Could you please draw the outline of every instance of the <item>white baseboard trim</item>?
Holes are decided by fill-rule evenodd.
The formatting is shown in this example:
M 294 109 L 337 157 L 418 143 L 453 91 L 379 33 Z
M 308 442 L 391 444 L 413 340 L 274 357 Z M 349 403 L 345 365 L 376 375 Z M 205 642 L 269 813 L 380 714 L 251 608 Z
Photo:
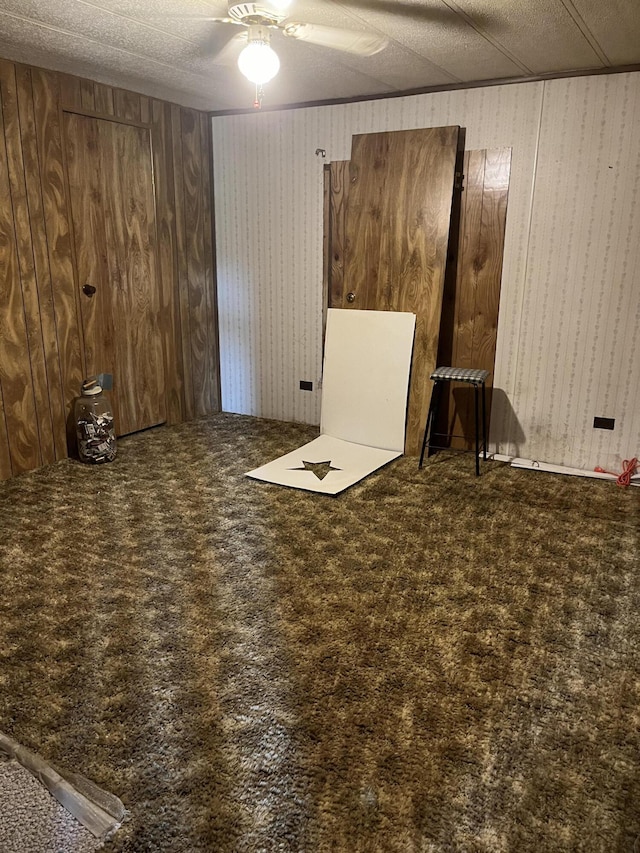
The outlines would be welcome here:
M 557 465 L 517 457 L 511 459 L 511 467 L 575 476 L 587 477 L 615 482 L 617 478 L 615 475 Z M 631 485 L 640 486 L 640 473 L 632 476 L 631 481 Z

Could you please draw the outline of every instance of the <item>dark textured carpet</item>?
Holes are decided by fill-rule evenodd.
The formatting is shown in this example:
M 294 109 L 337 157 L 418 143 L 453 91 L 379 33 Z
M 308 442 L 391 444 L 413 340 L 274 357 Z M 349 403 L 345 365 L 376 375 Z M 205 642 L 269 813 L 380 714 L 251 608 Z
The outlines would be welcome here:
M 0 485 L 2 595 L 0 615 L 0 729 L 59 765 L 69 766 L 121 797 L 133 815 L 106 850 L 232 853 L 267 851 L 393 851 L 430 853 L 632 851 L 640 828 L 640 656 L 639 491 L 595 481 L 521 471 L 490 462 L 476 480 L 471 456 L 436 456 L 419 472 L 414 458 L 399 460 L 334 499 L 245 479 L 244 472 L 299 446 L 316 434 L 311 428 L 226 415 L 123 439 L 116 462 L 98 468 L 67 461 Z

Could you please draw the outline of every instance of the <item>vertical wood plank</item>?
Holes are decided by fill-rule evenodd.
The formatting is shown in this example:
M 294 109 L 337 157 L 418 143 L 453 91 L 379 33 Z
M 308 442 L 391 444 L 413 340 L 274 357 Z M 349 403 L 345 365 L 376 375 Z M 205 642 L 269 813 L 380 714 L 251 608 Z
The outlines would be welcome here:
M 33 247 L 30 214 L 28 204 L 22 146 L 22 136 L 17 94 L 16 69 L 12 63 L 0 61 L 0 86 L 2 98 L 9 177 L 12 201 L 18 263 L 23 301 L 36 415 L 36 427 L 38 434 L 42 463 L 47 464 L 55 461 L 55 454 L 47 375 Z
M 329 296 L 331 277 L 330 273 L 331 257 L 330 223 L 331 219 L 331 164 L 326 162 L 323 166 L 323 267 L 322 316 L 322 340 L 324 343 L 327 314 L 327 310 L 330 305 L 330 300 Z
M 59 109 L 60 97 L 58 76 L 54 73 L 32 68 L 33 97 L 43 209 L 57 329 L 58 347 L 63 383 L 65 411 L 68 415 L 74 398 L 78 395 L 83 377 L 83 361 L 81 351 L 81 335 L 76 294 L 67 198 L 66 194 Z
M 456 285 L 456 306 L 452 366 L 486 369 L 491 374 L 487 382 L 487 417 L 490 412 L 494 369 L 509 181 L 511 152 L 509 148 L 467 152 L 460 237 L 461 252 Z M 451 447 L 471 449 L 475 432 L 473 388 L 452 384 L 449 390 L 448 420 L 444 432 L 465 438 L 452 438 Z
M 95 96 L 94 85 L 92 81 L 84 79 L 80 79 L 80 95 L 82 108 L 91 111 L 95 111 Z
M 108 116 L 113 116 L 115 112 L 113 91 L 112 87 L 98 83 L 94 83 L 94 95 L 95 111 Z
M 207 387 L 208 413 L 220 411 L 221 404 L 218 324 L 217 295 L 214 271 L 215 265 L 215 254 L 213 212 L 214 208 L 212 165 L 211 158 L 212 152 L 211 121 L 205 113 L 199 113 L 201 144 L 202 182 L 203 238 L 203 254 L 205 269 L 205 282 L 207 313 L 206 318 L 208 333 L 208 345 L 207 360 L 208 364 Z
M 106 223 L 107 257 L 109 268 L 109 308 L 114 328 L 114 389 L 117 376 L 122 435 L 165 422 L 164 375 L 161 342 L 159 330 L 159 296 L 156 273 L 156 236 L 150 134 L 148 129 L 98 119 L 102 197 Z
M 28 204 L 41 326 L 54 442 L 55 458 L 61 459 L 67 456 L 66 431 L 63 385 L 58 348 L 58 339 L 51 276 L 49 264 L 46 229 L 43 206 L 32 88 L 30 68 L 23 66 L 16 66 L 17 89 Z
M 70 210 L 78 285 L 81 289 L 86 283 L 96 288 L 95 296 L 78 295 L 84 347 L 85 373 L 92 374 L 103 372 L 115 373 L 114 343 L 116 332 L 108 305 L 108 294 L 111 284 L 108 267 L 107 228 L 104 213 L 104 203 L 102 183 L 102 165 L 100 161 L 100 143 L 97 120 L 74 113 L 63 113 L 63 136 L 66 155 L 67 175 L 70 199 Z M 117 426 L 119 420 L 117 394 L 112 401 Z
M 478 253 L 482 220 L 485 155 L 485 151 L 470 151 L 466 159 L 464 210 L 464 229 L 462 233 L 460 257 L 458 267 L 458 292 L 454 322 L 453 365 L 461 367 L 472 367 L 474 323 L 477 292 L 477 265 L 479 260 Z
M 187 263 L 187 272 L 191 352 L 191 368 L 194 409 L 194 415 L 198 417 L 207 413 L 207 368 L 208 334 L 204 260 L 202 195 L 200 189 L 202 183 L 200 133 L 198 117 L 194 111 L 182 108 L 181 113 L 183 183 Z
M 388 289 L 385 295 L 384 279 L 386 268 L 385 256 L 390 252 L 388 228 L 391 224 L 383 220 L 383 201 L 391 189 L 395 203 L 398 188 L 393 185 L 393 176 L 390 176 L 391 140 L 388 133 L 356 135 L 352 140 L 352 152 L 349 164 L 349 190 L 348 203 L 345 213 L 345 237 L 343 291 L 355 293 L 355 300 L 351 303 L 344 302 L 340 307 L 351 307 L 359 309 L 389 310 L 393 292 Z
M 462 210 L 463 181 L 465 157 L 464 144 L 465 133 L 461 130 L 458 140 L 458 148 L 456 162 L 454 189 L 453 195 L 449 237 L 447 249 L 447 259 L 445 271 L 438 346 L 437 365 L 452 365 L 453 334 L 456 293 L 457 263 L 460 249 L 459 245 L 460 225 Z
M 149 123 L 151 118 L 150 113 L 150 105 L 149 98 L 145 96 L 140 96 L 139 100 L 140 102 L 140 120 L 145 123 Z
M 151 111 L 156 207 L 156 223 L 158 242 L 158 279 L 160 291 L 160 327 L 163 340 L 167 417 L 168 424 L 180 423 L 184 419 L 185 401 L 182 365 L 183 361 L 182 338 L 180 319 L 180 298 L 176 238 L 175 193 L 173 143 L 171 120 L 171 106 L 164 102 L 153 99 Z
M 436 363 L 459 127 L 446 127 L 360 135 L 353 138 L 350 166 L 350 185 L 346 219 L 346 256 L 344 289 L 355 292 L 354 308 L 411 311 L 417 315 L 407 419 L 406 453 L 416 455 L 419 451 L 431 390 L 429 376 Z
M 329 212 L 329 307 L 340 308 L 349 306 L 344 288 L 344 280 L 346 241 L 346 214 L 348 205 L 350 181 L 350 161 L 335 161 L 329 164 L 330 195 Z
M 73 110 L 82 110 L 82 91 L 81 78 L 76 77 L 68 74 L 59 73 L 56 74 L 58 89 L 59 101 L 59 105 L 62 109 Z
M 473 362 L 473 342 L 477 284 L 476 267 L 482 212 L 485 159 L 485 151 L 472 151 L 465 154 L 465 160 L 462 228 L 460 234 L 460 247 L 457 274 L 452 354 L 451 365 L 459 367 L 477 367 Z M 447 415 L 451 425 L 446 432 L 473 437 L 475 433 L 474 410 L 474 392 L 472 388 L 449 383 Z M 466 446 L 467 441 L 453 439 L 452 446 Z
M 9 433 L 4 403 L 4 393 L 2 389 L 3 379 L 2 371 L 0 368 L 0 480 L 6 480 L 14 474 L 11 462 L 11 453 L 9 447 Z M 13 214 L 10 204 L 10 199 L 6 197 L 0 199 L 0 274 L 11 271 L 8 262 L 11 249 L 11 233 L 8 229 L 7 216 Z M 2 294 L 2 281 L 0 281 L 0 358 L 3 354 L 2 349 L 2 338 L 4 334 L 4 328 L 10 320 L 9 311 L 9 303 L 5 304 Z M 2 113 L 0 109 L 0 134 L 4 140 L 4 123 L 2 119 Z
M 140 95 L 126 90 L 118 89 L 114 89 L 114 105 L 115 115 L 119 118 L 136 121 L 141 121 Z
M 485 164 L 482 219 L 478 263 L 477 293 L 475 317 L 473 347 L 474 351 L 473 360 L 492 373 L 494 368 L 500 295 L 507 207 L 510 176 L 511 150 L 507 149 L 487 150 Z
M 14 213 L 12 208 L 3 111 L 0 115 L 0 378 L 12 473 L 16 474 L 39 466 L 42 462 L 37 425 L 37 416 L 33 388 L 27 331 L 14 224 Z
M 11 459 L 9 447 L 9 440 L 4 409 L 4 404 L 2 388 L 2 378 L 0 375 L 0 480 L 4 480 L 9 479 L 12 475 Z
M 177 276 L 180 310 L 180 320 L 182 344 L 182 368 L 185 406 L 184 415 L 186 420 L 193 419 L 195 410 L 192 378 L 189 288 L 187 261 L 187 243 L 184 194 L 183 151 L 181 108 L 171 104 L 171 117 L 175 212 L 176 232 L 176 244 L 178 256 Z

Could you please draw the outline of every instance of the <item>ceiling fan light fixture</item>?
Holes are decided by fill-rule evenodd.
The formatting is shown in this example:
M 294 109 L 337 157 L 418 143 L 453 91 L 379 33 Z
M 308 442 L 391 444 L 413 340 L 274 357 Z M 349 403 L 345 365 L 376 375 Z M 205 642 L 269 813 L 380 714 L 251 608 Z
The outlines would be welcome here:
M 242 74 L 249 80 L 257 85 L 262 85 L 270 81 L 278 73 L 280 66 L 279 57 L 269 44 L 269 34 L 265 27 L 250 27 L 247 46 L 241 52 L 238 58 L 238 66 Z

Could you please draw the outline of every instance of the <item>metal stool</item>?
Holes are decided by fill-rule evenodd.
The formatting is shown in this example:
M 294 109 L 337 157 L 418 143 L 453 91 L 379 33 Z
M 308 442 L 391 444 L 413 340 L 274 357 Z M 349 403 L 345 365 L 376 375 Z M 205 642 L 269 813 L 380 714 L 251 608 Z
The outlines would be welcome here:
M 443 383 L 448 381 L 465 382 L 473 385 L 474 389 L 475 417 L 475 443 L 476 477 L 480 474 L 479 463 L 480 444 L 479 439 L 479 411 L 478 390 L 481 386 L 482 394 L 482 446 L 483 458 L 486 462 L 486 417 L 485 382 L 489 375 L 489 371 L 481 369 L 472 369 L 449 367 L 439 367 L 431 374 L 430 379 L 434 382 L 425 429 L 419 464 L 419 468 L 422 468 L 426 446 L 442 449 L 446 448 L 432 444 L 432 438 L 437 434 L 433 431 L 441 395 Z

